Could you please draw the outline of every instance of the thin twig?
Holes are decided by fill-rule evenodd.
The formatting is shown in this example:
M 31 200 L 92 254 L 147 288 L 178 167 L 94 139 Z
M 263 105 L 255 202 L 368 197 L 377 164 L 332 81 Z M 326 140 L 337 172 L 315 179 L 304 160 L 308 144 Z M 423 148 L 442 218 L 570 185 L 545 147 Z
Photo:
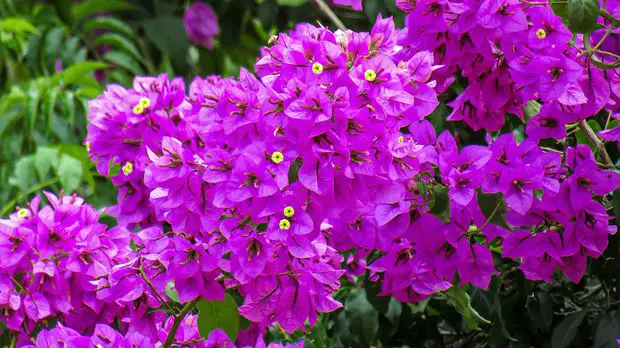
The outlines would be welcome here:
M 478 229 L 480 231 L 482 231 L 492 220 L 502 204 L 501 200 L 496 206 L 483 225 L 483 226 Z
M 588 139 L 598 150 L 602 159 L 604 164 L 613 169 L 614 165 L 612 161 L 611 158 L 607 152 L 603 143 L 600 139 L 594 132 L 585 120 L 581 120 L 579 123 L 579 127 L 584 133 Z
M 612 113 L 612 111 L 610 111 L 609 110 L 608 115 L 605 125 L 604 129 L 607 130 L 611 119 Z
M 163 348 L 168 348 L 173 343 L 174 339 L 182 321 L 189 312 L 194 306 L 196 302 L 201 298 L 199 297 L 195 299 L 185 304 L 185 305 L 179 314 L 175 316 L 174 322 L 162 347 Z
M 336 26 L 337 27 L 343 31 L 346 31 L 347 29 L 343 23 L 327 4 L 322 0 L 313 0 L 315 3 L 319 8 Z
M 174 309 L 169 305 L 167 301 L 165 301 L 161 295 L 148 276 L 144 271 L 144 270 L 141 263 L 141 265 L 139 269 L 140 274 L 144 281 L 154 293 L 154 294 L 162 304 L 162 305 L 166 307 L 170 310 Z

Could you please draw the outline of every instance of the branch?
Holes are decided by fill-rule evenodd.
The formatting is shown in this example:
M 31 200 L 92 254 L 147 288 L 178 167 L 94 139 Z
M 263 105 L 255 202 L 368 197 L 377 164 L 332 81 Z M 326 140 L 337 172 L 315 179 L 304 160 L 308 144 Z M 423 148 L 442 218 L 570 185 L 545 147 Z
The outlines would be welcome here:
M 614 168 L 614 165 L 608 153 L 607 152 L 603 143 L 584 119 L 579 122 L 579 127 L 584 133 L 588 139 L 598 150 L 601 156 L 603 163 L 610 168 Z
M 601 9 L 601 16 L 607 20 L 615 27 L 620 26 L 620 20 L 616 18 L 604 9 Z
M 155 297 L 156 296 L 163 306 L 167 307 L 169 310 L 173 310 L 170 306 L 167 301 L 165 301 L 146 273 L 143 268 L 142 259 L 140 262 L 139 272 L 144 281 L 154 293 Z
M 343 31 L 346 31 L 347 29 L 343 23 L 332 10 L 324 1 L 325 0 L 313 0 L 315 3 L 319 8 L 337 27 Z
M 190 310 L 194 307 L 195 303 L 201 298 L 197 296 L 197 298 L 185 304 L 185 305 L 179 314 L 175 318 L 173 324 L 163 345 L 162 348 L 169 348 L 172 343 L 179 328 L 182 321 Z

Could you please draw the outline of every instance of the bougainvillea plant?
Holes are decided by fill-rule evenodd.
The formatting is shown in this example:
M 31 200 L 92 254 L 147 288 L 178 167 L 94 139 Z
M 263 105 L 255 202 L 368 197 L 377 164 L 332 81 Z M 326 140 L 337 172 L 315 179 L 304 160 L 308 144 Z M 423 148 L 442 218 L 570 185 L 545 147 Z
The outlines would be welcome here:
M 16 345 L 40 347 L 266 346 L 264 336 L 273 326 L 286 334 L 309 330 L 322 314 L 338 310 L 343 304 L 334 298 L 342 283 L 366 273 L 368 281 L 380 285 L 380 296 L 392 296 L 400 302 L 415 303 L 468 283 L 485 290 L 499 270 L 498 263 L 510 260 L 526 279 L 550 282 L 560 274 L 578 283 L 586 270 L 587 259 L 600 257 L 616 229 L 606 208 L 610 194 L 620 186 L 620 177 L 602 141 L 618 141 L 618 128 L 608 128 L 596 135 L 587 119 L 603 112 L 609 120 L 619 117 L 620 88 L 617 34 L 620 15 L 616 1 L 607 1 L 592 29 L 572 18 L 567 27 L 546 2 L 512 1 L 399 1 L 395 4 L 407 13 L 405 29 L 396 29 L 391 18 L 378 18 L 371 32 L 331 31 L 327 27 L 302 24 L 271 39 L 254 66 L 255 75 L 243 68 L 238 78 L 196 77 L 187 88 L 181 78 L 137 77 L 131 89 L 113 85 L 91 102 L 86 147 L 100 174 L 109 177 L 118 189 L 118 203 L 105 211 L 118 219 L 118 226 L 109 227 L 99 221 L 100 213 L 75 195 L 46 193 L 47 206 L 38 198 L 0 222 L 0 320 L 15 334 Z M 454 85 L 461 86 L 447 121 L 461 121 L 483 135 L 478 143 L 464 143 L 448 130 L 436 130 L 428 119 Z M 222 321 L 209 330 L 200 317 L 231 301 L 241 303 L 237 310 L 247 324 L 242 331 L 232 330 Z M 508 118 L 523 123 L 526 135 L 501 131 Z M 565 142 L 568 133 L 579 130 L 593 146 Z M 189 22 L 200 43 L 211 47 L 210 34 Z M 360 10 L 361 1 L 334 1 Z

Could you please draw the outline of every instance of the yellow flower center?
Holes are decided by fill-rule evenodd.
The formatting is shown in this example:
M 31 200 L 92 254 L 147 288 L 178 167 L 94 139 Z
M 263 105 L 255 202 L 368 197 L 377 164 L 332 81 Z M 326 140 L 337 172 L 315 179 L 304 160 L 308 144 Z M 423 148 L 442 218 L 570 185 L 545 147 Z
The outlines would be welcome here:
M 26 218 L 28 215 L 28 210 L 24 208 L 23 208 L 19 210 L 17 214 L 19 218 Z
M 292 217 L 295 213 L 295 211 L 293 207 L 291 206 L 287 206 L 286 208 L 285 206 L 284 212 L 283 212 L 286 217 Z
M 140 105 L 138 104 L 136 105 L 135 105 L 133 109 L 133 113 L 137 115 L 142 114 L 144 112 L 144 108 Z
M 123 165 L 122 170 L 124 174 L 126 176 L 132 173 L 134 169 L 133 164 L 130 162 L 128 162 Z
M 405 142 L 404 141 L 404 137 L 403 136 L 399 136 L 398 138 L 398 142 L 401 143 Z
M 536 31 L 536 35 L 540 40 L 541 38 L 541 40 L 545 38 L 547 34 L 545 30 L 541 28 Z
M 291 225 L 289 220 L 285 219 L 281 219 L 283 220 L 280 220 L 279 225 L 280 229 L 285 230 L 286 230 L 290 229 Z
M 319 62 L 315 62 L 312 66 L 312 70 L 314 74 L 318 75 L 322 73 L 324 69 L 324 66 L 320 63 Z
M 91 148 L 91 146 L 90 142 L 86 141 L 84 145 L 85 145 L 87 152 L 90 152 Z
M 278 151 L 276 151 L 271 155 L 271 159 L 274 163 L 278 164 L 282 162 L 284 159 L 284 157 L 282 153 Z
M 369 69 L 365 71 L 364 76 L 367 81 L 371 82 L 375 81 L 376 77 L 377 77 L 377 73 L 373 70 L 371 69 Z
M 149 108 L 151 104 L 150 100 L 148 98 L 142 97 L 139 101 L 139 105 L 144 109 Z

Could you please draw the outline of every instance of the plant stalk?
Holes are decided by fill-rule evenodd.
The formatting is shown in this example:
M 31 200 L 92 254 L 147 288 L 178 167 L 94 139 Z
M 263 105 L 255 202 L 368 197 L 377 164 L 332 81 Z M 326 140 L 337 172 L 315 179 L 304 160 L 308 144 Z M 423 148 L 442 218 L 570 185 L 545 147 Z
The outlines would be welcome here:
M 615 168 L 611 158 L 607 152 L 603 143 L 600 139 L 595 133 L 585 120 L 581 120 L 579 123 L 579 127 L 584 133 L 588 139 L 598 150 L 600 154 L 602 160 L 604 164 L 610 168 Z
M 348 30 L 347 29 L 343 23 L 327 4 L 326 4 L 324 0 L 313 0 L 314 2 L 319 8 L 340 30 L 344 31 Z
M 195 303 L 201 298 L 199 297 L 185 304 L 181 311 L 177 316 L 176 314 L 173 324 L 163 345 L 162 348 L 169 348 L 172 343 L 173 343 L 174 339 L 182 321 L 190 310 L 194 307 Z

